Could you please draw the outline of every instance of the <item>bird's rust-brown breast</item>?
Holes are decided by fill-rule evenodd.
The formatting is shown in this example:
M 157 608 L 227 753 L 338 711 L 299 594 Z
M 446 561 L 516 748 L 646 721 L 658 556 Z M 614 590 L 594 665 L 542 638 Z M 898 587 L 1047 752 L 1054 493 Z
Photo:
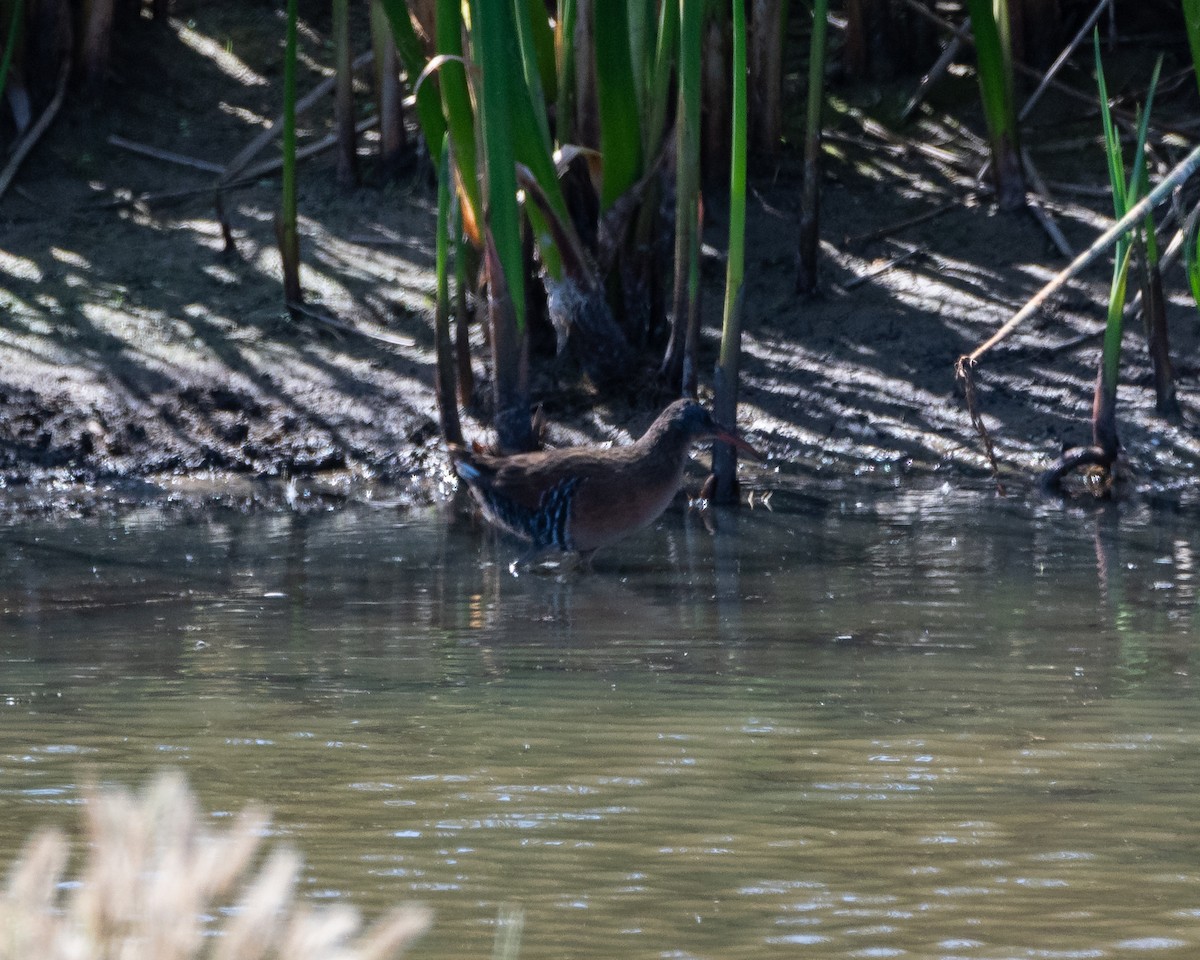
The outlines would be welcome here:
M 681 458 L 677 464 L 663 464 L 664 469 L 649 471 L 637 463 L 623 470 L 594 473 L 580 482 L 572 503 L 568 527 L 568 533 L 575 549 L 586 552 L 607 546 L 651 523 L 661 515 L 677 493 L 682 479 L 683 463 Z

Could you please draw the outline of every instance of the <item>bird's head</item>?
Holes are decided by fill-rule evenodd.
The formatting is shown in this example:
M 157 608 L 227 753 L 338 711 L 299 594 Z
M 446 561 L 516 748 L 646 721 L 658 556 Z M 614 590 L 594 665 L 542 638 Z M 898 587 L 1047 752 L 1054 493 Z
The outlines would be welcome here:
M 759 460 L 763 459 L 762 454 L 741 437 L 733 430 L 719 423 L 708 410 L 696 401 L 682 399 L 674 402 L 660 415 L 650 432 L 654 432 L 656 428 L 679 432 L 690 442 L 701 442 L 714 439 L 729 444 Z

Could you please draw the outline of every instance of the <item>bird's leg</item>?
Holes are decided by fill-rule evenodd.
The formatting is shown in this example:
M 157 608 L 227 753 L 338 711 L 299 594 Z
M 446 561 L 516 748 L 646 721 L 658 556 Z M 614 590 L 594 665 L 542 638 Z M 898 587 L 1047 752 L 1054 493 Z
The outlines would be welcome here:
M 689 513 L 693 512 L 699 515 L 708 533 L 715 532 L 714 514 L 710 497 L 715 487 L 715 475 L 710 475 L 696 498 L 688 497 L 687 508 Z

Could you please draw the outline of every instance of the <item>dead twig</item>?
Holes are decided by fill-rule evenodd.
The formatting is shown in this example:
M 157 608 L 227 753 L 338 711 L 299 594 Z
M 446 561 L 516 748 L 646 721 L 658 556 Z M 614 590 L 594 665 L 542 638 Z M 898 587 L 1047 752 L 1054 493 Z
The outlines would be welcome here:
M 869 139 L 868 137 L 837 130 L 827 130 L 822 132 L 823 140 L 849 144 L 873 152 L 885 152 L 889 157 L 900 158 L 906 156 L 909 151 L 907 146 L 894 140 L 894 138 L 881 136 L 877 139 Z
M 950 114 L 942 114 L 936 118 L 928 117 L 922 119 L 918 127 L 931 136 L 940 138 L 937 143 L 950 143 L 950 137 L 971 151 L 980 159 L 990 158 L 991 148 L 986 139 L 978 135 L 966 124 Z M 962 156 L 961 161 L 966 165 L 967 159 Z
M 213 187 L 208 186 L 155 193 L 140 194 L 136 196 L 108 200 L 89 206 L 88 209 L 109 209 L 140 204 L 167 204 L 181 201 L 204 195 L 213 195 Z M 251 168 L 238 177 L 222 185 L 222 190 L 230 190 L 254 185 L 259 179 L 280 169 L 282 165 L 282 158 L 275 158 Z M 297 150 L 297 161 L 306 159 L 332 148 L 337 142 L 336 134 L 330 134 Z M 378 124 L 377 114 L 361 120 L 356 126 L 356 131 L 362 133 Z
M 1068 97 L 1094 106 L 1096 101 L 1094 96 L 1076 89 L 1053 78 L 1047 78 L 1045 74 L 1019 61 L 1014 60 L 1013 68 L 1024 75 L 1040 82 L 1045 80 L 1047 86 Z M 920 16 L 934 24 L 947 33 L 954 34 L 957 30 L 954 24 L 935 13 L 917 0 L 901 0 L 904 4 Z M 1128 111 L 1113 108 L 1112 113 L 1113 119 L 1132 131 L 1137 130 L 1137 117 Z M 968 42 L 974 43 L 973 38 L 967 37 Z
M 993 368 L 1005 369 L 1019 362 L 1025 362 L 1032 358 L 1041 361 L 1047 361 L 1057 356 L 1071 352 L 1080 347 L 1101 341 L 1105 331 L 1101 329 L 1092 332 L 1080 334 L 1065 341 L 1051 346 L 1035 344 L 1010 348 L 992 361 Z
M 139 155 L 212 173 L 224 174 L 225 170 L 224 166 L 144 144 L 113 134 L 108 137 L 109 144 Z
M 365 246 L 380 246 L 384 247 L 395 246 L 405 246 L 409 247 L 413 246 L 413 241 L 409 239 L 385 237 L 376 235 L 362 234 L 353 234 L 346 238 L 348 241 Z
M 978 189 L 976 172 L 968 154 L 949 150 L 927 141 L 906 137 L 888 129 L 859 110 L 851 108 L 845 111 L 845 116 L 859 125 L 863 133 L 881 143 L 890 156 L 901 157 L 916 155 L 923 157 L 953 186 L 969 190 Z M 871 149 L 871 145 L 844 133 L 827 131 L 822 135 L 827 139 L 835 139 L 862 145 L 867 149 Z M 972 148 L 976 145 L 968 139 L 967 146 Z
M 882 142 L 892 151 L 896 151 L 896 155 L 902 156 L 907 153 L 916 153 L 935 163 L 964 171 L 969 169 L 968 159 L 961 154 L 938 146 L 929 142 L 905 136 L 889 129 L 856 108 L 846 111 L 848 118 L 856 122 L 864 132 Z M 830 133 L 822 135 L 829 139 L 845 139 L 845 134 L 837 138 Z
M 843 247 L 850 248 L 862 245 L 927 222 L 959 208 L 961 205 L 959 201 L 952 201 L 918 215 L 867 233 L 843 239 Z
M 1045 182 L 1046 186 L 1056 192 L 1078 196 L 1099 199 L 1111 199 L 1111 187 L 1103 187 L 1084 184 L 1077 184 L 1061 181 L 1050 180 Z
M 255 156 L 268 146 L 277 135 L 283 124 L 283 116 L 280 115 L 239 152 L 224 168 L 215 185 L 220 188 L 230 185 L 230 181 L 239 176 Z M 332 92 L 336 84 L 336 76 L 330 76 L 321 81 L 307 94 L 296 102 L 295 109 L 297 116 L 303 114 L 322 98 Z M 374 52 L 368 52 L 361 55 L 354 60 L 351 67 L 352 71 L 357 71 L 373 62 Z
M 1021 148 L 1021 159 L 1027 182 L 1034 189 L 1026 193 L 1026 208 L 1047 234 L 1058 250 L 1066 258 L 1072 258 L 1074 253 L 1061 230 L 1042 204 L 1042 198 L 1049 198 L 1049 191 L 1033 163 L 1027 149 Z
M 966 17 L 939 57 L 927 73 L 923 75 L 916 90 L 902 111 L 899 117 L 901 122 L 907 122 L 913 112 L 924 99 L 929 89 L 945 74 L 957 55 L 970 30 L 970 18 Z
M 1198 220 L 1200 220 L 1200 203 L 1197 203 L 1176 232 L 1160 257 L 1160 268 L 1164 272 L 1172 266 L 1181 253 L 1185 241 L 1195 228 Z M 1181 211 L 1177 211 L 1176 217 L 1181 216 Z
M 219 176 L 215 184 L 214 205 L 222 233 L 226 240 L 226 252 L 233 252 L 232 227 L 225 215 L 224 206 L 221 200 L 221 191 L 229 186 L 233 180 L 241 174 L 253 158 L 275 139 L 285 119 L 281 114 L 265 129 L 240 151 Z M 296 101 L 293 116 L 299 116 L 332 91 L 337 84 L 337 74 L 326 78 L 303 97 Z M 355 59 L 351 65 L 351 73 L 372 62 L 375 56 L 372 50 Z M 322 150 L 338 144 L 339 138 L 336 133 L 326 137 Z M 282 159 L 272 163 L 271 169 L 282 165 Z M 299 150 L 295 156 L 298 161 L 301 157 Z
M 115 197 L 100 201 L 90 201 L 83 205 L 83 211 L 108 210 L 140 205 L 149 206 L 166 206 L 188 200 L 202 195 L 213 196 L 211 186 L 166 191 L 141 193 L 136 195 Z M 228 183 L 224 189 L 231 190 L 253 186 L 260 178 L 255 176 L 243 176 Z
M 1006 496 L 1006 491 L 1004 485 L 999 476 L 999 467 L 992 439 L 984 423 L 978 408 L 973 376 L 967 369 L 960 377 L 963 387 L 967 407 L 970 418 L 984 446 L 985 453 L 992 472 L 992 477 L 998 495 L 1002 497 Z
M 1054 346 L 1032 345 L 1023 349 L 1019 348 L 1004 352 L 1000 365 L 1007 365 L 1024 356 L 1032 354 L 1040 359 L 1047 359 L 1102 340 L 1106 330 L 1102 327 L 1094 331 L 1081 334 Z M 1185 240 L 1200 219 L 1200 204 L 1196 204 L 1183 224 L 1174 234 L 1161 255 L 1159 261 L 1160 268 L 1164 273 L 1173 266 L 1180 254 Z M 1123 321 L 1129 323 L 1135 319 L 1141 308 L 1143 293 L 1139 289 L 1124 308 Z
M 770 215 L 777 218 L 790 221 L 792 218 L 782 210 L 771 205 L 757 188 L 751 188 L 752 193 L 764 211 Z
M 66 93 L 70 70 L 70 61 L 68 57 L 60 70 L 58 85 L 53 98 L 36 123 L 21 140 L 16 147 L 10 160 L 0 175 L 0 198 L 4 195 L 25 158 L 50 125 L 61 107 Z
M 329 149 L 337 143 L 337 133 L 331 133 L 312 143 L 298 149 L 296 155 L 298 161 L 312 157 Z M 254 181 L 269 173 L 273 173 L 282 167 L 282 157 L 277 157 L 271 160 L 266 161 L 246 171 L 244 177 L 248 181 Z M 363 119 L 357 123 L 355 127 L 356 133 L 360 134 L 378 125 L 379 119 L 377 114 Z
M 289 311 L 327 326 L 337 331 L 348 333 L 391 345 L 407 348 L 416 347 L 416 340 L 385 332 L 376 332 L 364 329 L 325 312 L 298 301 L 288 301 L 286 306 Z
M 1032 110 L 1059 70 L 1087 36 L 1107 6 L 1111 8 L 1113 0 L 1100 0 L 1092 13 L 1081 27 L 1075 36 L 1047 70 L 1045 75 L 1035 90 L 1029 97 L 1018 115 L 1018 122 L 1023 122 Z
M 1077 154 L 1083 150 L 1093 150 L 1102 151 L 1104 147 L 1103 133 L 1080 136 L 1057 140 L 1041 140 L 1030 145 L 1030 149 L 1039 154 L 1047 154 L 1064 153 Z M 1105 187 L 1110 196 L 1109 188 Z
M 924 245 L 915 247 L 875 268 L 842 284 L 842 289 L 848 291 L 885 273 L 902 263 L 919 255 L 924 255 L 929 251 Z

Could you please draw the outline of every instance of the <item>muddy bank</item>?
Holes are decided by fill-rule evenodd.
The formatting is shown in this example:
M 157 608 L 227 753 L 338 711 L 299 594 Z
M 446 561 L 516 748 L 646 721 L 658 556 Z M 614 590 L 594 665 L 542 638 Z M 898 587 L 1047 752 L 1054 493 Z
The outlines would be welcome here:
M 419 169 L 395 184 L 378 181 L 371 167 L 372 136 L 362 146 L 366 181 L 354 190 L 338 190 L 329 157 L 311 159 L 302 167 L 300 205 L 305 289 L 315 309 L 338 320 L 291 319 L 284 313 L 272 224 L 279 186 L 269 176 L 226 196 L 237 252 L 225 252 L 210 193 L 215 175 L 129 152 L 109 139 L 114 135 L 216 164 L 226 164 L 278 109 L 278 25 L 272 17 L 238 13 L 238 5 L 199 5 L 167 28 L 147 24 L 136 57 L 119 49 L 107 102 L 68 105 L 0 205 L 0 482 L 10 491 L 93 485 L 145 495 L 215 495 L 211 479 L 237 478 L 227 490 L 261 489 L 268 500 L 389 488 L 405 497 L 437 495 L 444 472 L 432 385 L 432 189 Z M 900 142 L 874 136 L 855 108 L 832 110 L 823 202 L 824 296 L 801 302 L 791 294 L 800 159 L 787 147 L 776 165 L 758 172 L 749 214 L 743 400 L 739 426 L 771 459 L 750 473 L 753 487 L 790 486 L 818 480 L 945 476 L 952 483 L 980 484 L 988 469 L 953 376 L 953 361 L 985 338 L 1065 262 L 1029 215 L 997 215 L 984 191 L 962 170 Z M 1005 475 L 1020 489 L 1068 445 L 1085 442 L 1109 270 L 1100 264 L 988 358 L 977 371 L 980 402 Z M 1143 337 L 1129 328 L 1119 417 L 1129 490 L 1185 495 L 1200 464 L 1198 316 L 1178 270 L 1167 281 L 1182 423 L 1166 424 L 1156 417 Z M 564 361 L 545 360 L 536 371 L 553 444 L 624 439 L 639 432 L 668 398 L 650 391 L 634 399 L 593 397 Z M 1092 119 L 1047 98 L 1035 157 L 1048 177 L 1091 188 L 1104 183 L 1103 154 L 1063 150 L 1060 141 L 1094 135 Z M 718 336 L 725 228 L 719 198 L 708 202 L 705 269 L 706 371 Z M 1107 200 L 1073 191 L 1056 194 L 1048 204 L 1070 242 L 1079 250 L 1103 227 Z M 972 158 L 977 147 L 931 110 L 913 135 Z M 322 111 L 306 118 L 309 141 L 324 133 L 330 118 Z M 475 331 L 476 374 L 487 376 L 484 345 Z M 485 428 L 468 414 L 466 432 L 483 437 Z M 917 226 L 896 226 L 935 210 L 938 215 Z

